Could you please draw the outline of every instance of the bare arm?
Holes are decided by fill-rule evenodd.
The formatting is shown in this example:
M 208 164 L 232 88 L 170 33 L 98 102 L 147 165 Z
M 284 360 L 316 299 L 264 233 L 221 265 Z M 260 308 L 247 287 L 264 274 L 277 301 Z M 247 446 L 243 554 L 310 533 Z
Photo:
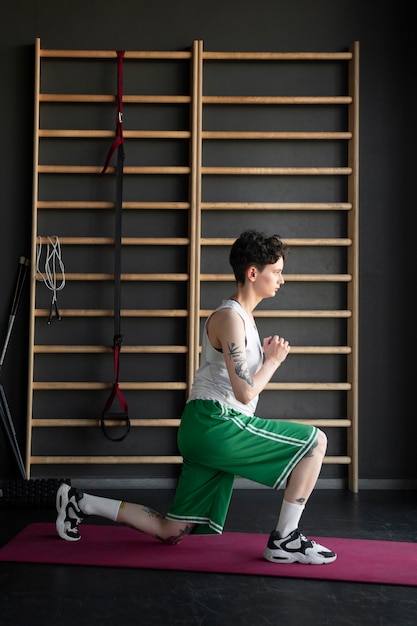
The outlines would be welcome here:
M 223 309 L 213 314 L 208 328 L 209 338 L 213 347 L 222 349 L 235 398 L 244 404 L 247 404 L 264 389 L 276 370 L 285 359 L 290 349 L 288 342 L 276 335 L 265 339 L 263 343 L 265 358 L 264 362 L 257 373 L 251 376 L 249 370 L 246 357 L 245 342 L 245 332 L 243 320 L 233 309 Z

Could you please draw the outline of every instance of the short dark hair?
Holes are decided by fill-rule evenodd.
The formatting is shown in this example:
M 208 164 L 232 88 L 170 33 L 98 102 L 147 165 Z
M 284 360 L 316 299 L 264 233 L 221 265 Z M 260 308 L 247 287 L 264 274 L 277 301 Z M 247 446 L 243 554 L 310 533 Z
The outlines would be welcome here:
M 281 257 L 285 263 L 288 251 L 288 245 L 280 239 L 278 235 L 269 236 L 262 232 L 254 230 L 245 230 L 233 244 L 229 256 L 229 261 L 232 267 L 236 280 L 238 284 L 244 284 L 245 280 L 245 271 L 252 265 L 262 272 L 267 264 L 275 264 Z

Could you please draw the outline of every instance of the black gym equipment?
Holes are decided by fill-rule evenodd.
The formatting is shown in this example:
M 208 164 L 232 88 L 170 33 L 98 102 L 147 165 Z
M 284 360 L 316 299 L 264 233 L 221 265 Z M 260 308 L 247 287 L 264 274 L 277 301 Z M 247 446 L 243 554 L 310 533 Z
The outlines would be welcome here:
M 22 255 L 19 260 L 19 266 L 14 294 L 5 338 L 0 358 L 0 414 L 2 426 L 5 436 L 10 446 L 20 474 L 23 479 L 26 479 L 26 469 L 20 451 L 12 419 L 1 378 L 2 370 L 5 357 L 12 332 L 23 287 L 30 261 Z
M 0 479 L 0 509 L 25 509 L 29 508 L 44 509 L 55 508 L 55 499 L 57 490 L 62 481 L 71 484 L 69 479 L 42 478 L 32 479 L 27 479 L 26 469 L 20 451 L 17 438 L 3 385 L 1 381 L 1 375 L 5 357 L 10 340 L 22 292 L 23 287 L 30 261 L 22 255 L 19 260 L 19 266 L 14 294 L 5 338 L 0 358 L 0 414 L 2 427 L 5 436 L 9 444 L 20 474 L 21 479 Z
M 122 226 L 123 188 L 124 147 L 123 124 L 123 60 L 125 52 L 118 49 L 117 54 L 118 65 L 117 70 L 117 101 L 116 124 L 116 137 L 109 149 L 101 175 L 105 173 L 113 153 L 117 150 L 116 189 L 115 212 L 115 239 L 114 278 L 114 329 L 113 346 L 114 380 L 110 394 L 102 411 L 101 418 L 101 430 L 106 438 L 116 442 L 123 441 L 130 432 L 130 421 L 127 402 L 119 386 L 119 362 L 123 339 L 121 332 L 121 248 Z M 107 419 L 111 423 L 124 428 L 121 436 L 111 436 Z M 121 411 L 117 412 L 111 410 L 117 398 Z

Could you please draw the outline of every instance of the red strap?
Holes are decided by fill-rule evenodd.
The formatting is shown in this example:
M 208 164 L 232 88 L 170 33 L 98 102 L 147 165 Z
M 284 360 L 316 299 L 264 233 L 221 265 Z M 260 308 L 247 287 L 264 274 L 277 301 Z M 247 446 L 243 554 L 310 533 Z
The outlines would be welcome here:
M 116 129 L 116 137 L 111 146 L 108 153 L 102 170 L 100 176 L 103 176 L 107 169 L 111 158 L 115 150 L 124 143 L 123 130 L 123 59 L 125 52 L 124 50 L 117 50 L 117 55 L 118 59 L 117 72 L 118 79 L 117 84 L 117 106 Z
M 103 409 L 102 414 L 104 416 L 110 408 L 116 396 L 117 395 L 121 409 L 127 416 L 128 410 L 128 406 L 126 401 L 119 387 L 119 359 L 121 347 L 119 342 L 116 341 L 114 345 L 114 382 L 112 390 L 106 403 Z

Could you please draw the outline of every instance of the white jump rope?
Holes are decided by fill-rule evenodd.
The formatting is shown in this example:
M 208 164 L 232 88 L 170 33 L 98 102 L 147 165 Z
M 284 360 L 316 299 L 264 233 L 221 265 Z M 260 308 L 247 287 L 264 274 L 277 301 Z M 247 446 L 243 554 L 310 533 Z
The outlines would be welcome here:
M 61 320 L 61 316 L 57 302 L 57 292 L 62 290 L 65 285 L 65 271 L 64 264 L 62 260 L 61 247 L 58 236 L 47 237 L 48 241 L 46 248 L 46 254 L 45 259 L 44 272 L 41 271 L 40 266 L 42 251 L 42 237 L 39 237 L 39 241 L 37 253 L 36 266 L 36 271 L 41 276 L 44 283 L 49 290 L 53 292 L 48 320 L 48 324 L 51 324 L 54 310 L 58 320 Z M 59 272 L 62 276 L 59 285 L 56 277 Z

